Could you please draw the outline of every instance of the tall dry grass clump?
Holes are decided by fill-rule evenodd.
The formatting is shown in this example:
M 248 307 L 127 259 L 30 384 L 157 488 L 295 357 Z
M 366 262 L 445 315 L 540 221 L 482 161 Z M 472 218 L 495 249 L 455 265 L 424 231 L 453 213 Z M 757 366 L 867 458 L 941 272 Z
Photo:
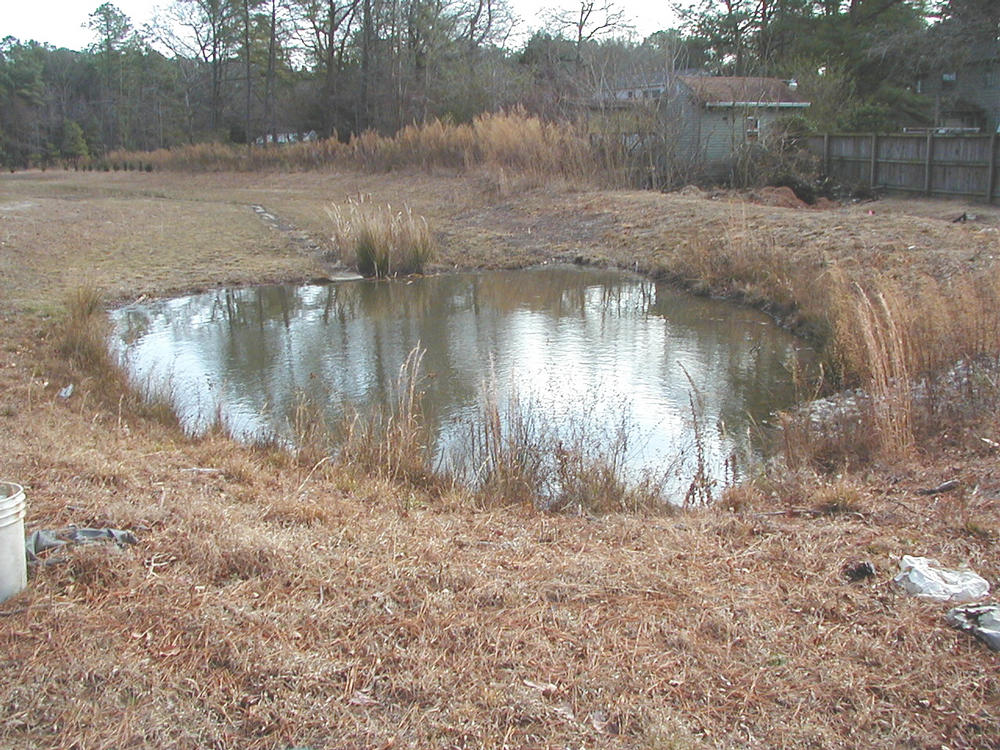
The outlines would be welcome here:
M 400 368 L 391 404 L 388 408 L 374 409 L 366 414 L 356 413 L 346 418 L 343 425 L 339 461 L 376 478 L 418 486 L 428 486 L 436 483 L 431 464 L 430 437 L 422 406 L 421 369 L 424 351 L 418 346 L 411 351 Z
M 918 441 L 978 419 L 1000 402 L 997 374 L 1000 369 L 1000 282 L 992 276 L 938 279 L 923 275 L 904 283 L 881 274 L 848 273 L 837 267 L 826 274 L 825 305 L 831 335 L 822 343 L 832 384 L 857 388 L 833 397 L 834 407 L 819 421 L 814 415 L 786 421 L 786 454 L 831 468 L 843 462 L 862 463 L 875 456 L 894 461 L 910 454 Z
M 81 286 L 70 292 L 64 303 L 65 312 L 59 324 L 57 333 L 59 353 L 81 368 L 94 372 L 105 371 L 112 366 L 107 344 L 108 321 L 105 313 L 103 295 L 95 286 Z
M 321 401 L 305 392 L 299 392 L 287 416 L 287 420 L 291 435 L 291 450 L 297 460 L 303 464 L 314 465 L 328 458 L 334 452 L 333 434 Z
M 138 416 L 151 418 L 161 422 L 174 424 L 176 420 L 167 398 L 154 393 L 147 387 L 135 387 L 129 381 L 128 376 L 113 356 L 109 347 L 110 322 L 105 308 L 104 295 L 95 286 L 81 286 L 70 292 L 64 303 L 64 313 L 58 320 L 53 331 L 56 352 L 67 361 L 75 371 L 74 378 L 80 378 L 77 384 L 87 383 L 87 390 L 105 401 L 116 404 L 120 420 L 123 410 Z
M 110 325 L 101 291 L 93 286 L 81 286 L 70 292 L 64 304 L 65 312 L 56 325 L 55 335 L 57 352 L 78 370 L 80 376 L 93 379 L 97 392 L 109 398 L 127 398 L 130 406 L 136 406 L 143 400 L 129 387 L 127 377 L 112 356 L 108 344 Z
M 527 115 L 522 108 L 506 113 L 486 113 L 476 118 L 472 125 L 479 164 L 520 172 L 559 176 L 565 178 L 597 181 L 602 176 L 599 172 L 599 163 L 584 132 L 571 122 L 549 122 Z
M 611 427 L 603 420 L 608 414 L 561 417 L 544 411 L 514 390 L 502 405 L 495 379 L 484 384 L 479 417 L 470 426 L 464 459 L 466 483 L 480 504 L 487 507 L 523 503 L 548 511 L 605 513 L 614 512 L 663 511 L 671 508 L 665 497 L 663 478 L 655 477 L 651 471 L 628 472 L 629 440 L 634 427 L 627 414 L 611 415 L 617 422 Z
M 518 503 L 537 503 L 547 490 L 546 437 L 544 426 L 537 417 L 537 412 L 523 404 L 520 395 L 514 392 L 504 406 L 500 405 L 496 383 L 492 382 L 483 388 L 483 396 L 478 420 L 470 423 L 466 461 L 469 483 L 474 489 L 481 504 L 491 506 Z
M 851 370 L 863 373 L 863 381 L 872 404 L 874 424 L 882 454 L 889 458 L 902 458 L 911 450 L 913 442 L 912 421 L 912 403 L 911 354 L 914 344 L 907 318 L 912 309 L 896 287 L 887 280 L 880 280 L 872 290 L 865 290 L 858 284 L 854 285 L 849 318 L 839 320 L 837 342 L 855 361 L 849 364 Z
M 346 207 L 334 206 L 328 210 L 333 224 L 333 243 L 340 250 L 343 262 L 353 263 L 364 277 L 387 278 L 399 275 L 420 274 L 434 255 L 435 244 L 425 217 L 413 215 L 408 205 L 395 212 L 390 205 L 375 205 L 363 199 L 349 200 Z

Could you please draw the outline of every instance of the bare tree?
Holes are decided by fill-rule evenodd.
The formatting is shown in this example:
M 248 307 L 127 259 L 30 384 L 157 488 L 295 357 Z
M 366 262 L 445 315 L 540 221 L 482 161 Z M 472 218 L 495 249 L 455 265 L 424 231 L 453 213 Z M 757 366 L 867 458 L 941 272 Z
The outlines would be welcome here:
M 299 38 L 312 58 L 322 76 L 321 127 L 325 135 L 332 135 L 336 129 L 335 113 L 339 76 L 343 68 L 344 59 L 356 18 L 363 2 L 371 0 L 295 0 L 294 4 Z
M 568 32 L 575 45 L 575 63 L 578 69 L 583 66 L 583 48 L 587 43 L 606 35 L 629 28 L 625 21 L 625 12 L 608 0 L 604 0 L 599 4 L 593 0 L 580 0 L 576 8 L 556 11 L 550 14 L 550 26 L 560 34 Z
M 157 26 L 157 39 L 177 55 L 200 60 L 210 68 L 210 127 L 214 132 L 220 125 L 222 109 L 222 92 L 226 62 L 235 47 L 238 7 L 233 0 L 174 0 L 173 5 L 168 8 L 166 16 Z

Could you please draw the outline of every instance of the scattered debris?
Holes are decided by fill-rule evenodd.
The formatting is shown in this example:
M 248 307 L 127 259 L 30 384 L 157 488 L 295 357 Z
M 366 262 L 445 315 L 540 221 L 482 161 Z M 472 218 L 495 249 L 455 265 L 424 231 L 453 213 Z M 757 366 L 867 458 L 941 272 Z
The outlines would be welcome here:
M 354 692 L 348 701 L 348 704 L 362 706 L 373 706 L 380 705 L 379 701 L 373 698 L 363 691 L 358 690 Z
M 558 706 L 552 708 L 553 712 L 565 720 L 572 722 L 576 720 L 575 714 L 571 705 L 567 703 L 564 703 Z
M 120 547 L 137 544 L 138 540 L 131 531 L 108 528 L 95 529 L 91 528 L 77 528 L 72 527 L 55 531 L 49 530 L 38 530 L 29 535 L 25 541 L 25 550 L 29 563 L 39 562 L 39 555 L 43 552 L 73 544 L 81 544 L 108 541 L 112 541 Z
M 960 486 L 960 482 L 956 479 L 950 479 L 933 488 L 916 489 L 916 495 L 927 496 L 934 495 L 948 492 L 958 488 Z
M 853 561 L 845 565 L 842 570 L 843 574 L 847 580 L 853 583 L 875 577 L 876 570 L 873 564 L 869 561 Z
M 966 222 L 968 217 L 967 212 L 963 212 L 962 214 L 955 218 L 950 221 L 953 223 L 961 223 Z
M 947 621 L 954 627 L 971 633 L 985 643 L 991 650 L 1000 651 L 1000 606 L 993 604 L 987 605 L 967 605 L 951 609 L 946 616 Z
M 58 397 L 64 400 L 69 399 L 72 395 L 74 391 L 74 384 L 70 383 L 58 392 Z
M 620 734 L 620 727 L 617 719 L 609 717 L 605 711 L 601 710 L 597 710 L 589 714 L 588 719 L 593 729 L 600 734 L 611 735 L 616 735 Z
M 943 568 L 938 561 L 929 558 L 904 555 L 900 561 L 900 571 L 893 580 L 907 592 L 919 597 L 942 601 L 967 602 L 978 600 L 989 594 L 989 583 L 979 575 L 968 569 L 960 570 Z
M 558 689 L 554 683 L 542 683 L 526 679 L 522 682 L 528 687 L 538 690 L 543 697 L 550 697 L 556 693 Z

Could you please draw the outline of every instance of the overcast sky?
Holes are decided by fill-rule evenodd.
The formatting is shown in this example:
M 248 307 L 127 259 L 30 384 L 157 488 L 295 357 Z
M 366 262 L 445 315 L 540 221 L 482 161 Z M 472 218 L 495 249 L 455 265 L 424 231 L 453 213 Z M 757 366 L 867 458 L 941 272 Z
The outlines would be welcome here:
M 82 49 L 94 41 L 91 32 L 85 28 L 89 15 L 104 0 L 0 0 L 0 38 L 10 35 L 23 41 L 34 40 L 72 49 Z M 617 4 L 625 10 L 626 16 L 640 38 L 652 32 L 673 25 L 668 0 L 626 0 Z M 557 7 L 573 7 L 573 3 L 566 0 L 510 0 L 511 5 L 522 20 L 521 27 L 529 31 L 544 26 L 546 9 Z M 152 19 L 156 6 L 165 7 L 170 0 L 111 0 L 130 19 L 134 27 L 139 28 Z

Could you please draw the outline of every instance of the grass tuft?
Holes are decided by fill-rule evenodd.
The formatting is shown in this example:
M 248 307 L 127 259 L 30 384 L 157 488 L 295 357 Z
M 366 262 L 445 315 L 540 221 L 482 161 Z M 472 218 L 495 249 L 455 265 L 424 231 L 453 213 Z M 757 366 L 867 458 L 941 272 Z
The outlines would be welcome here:
M 67 297 L 64 305 L 65 313 L 59 324 L 58 333 L 58 350 L 60 354 L 82 369 L 98 372 L 114 369 L 112 364 L 107 345 L 107 337 L 109 325 L 105 314 L 103 295 L 95 286 L 82 286 L 73 290 Z
M 345 209 L 335 205 L 328 211 L 333 223 L 333 242 L 339 249 L 345 262 L 352 258 L 360 274 L 366 277 L 387 278 L 399 275 L 420 274 L 434 255 L 435 245 L 425 217 L 414 215 L 409 207 L 404 205 L 403 210 L 394 212 L 390 205 L 374 205 L 363 199 L 349 200 Z
M 418 346 L 411 351 L 400 368 L 391 407 L 387 409 L 374 408 L 367 414 L 356 413 L 345 419 L 339 456 L 342 465 L 351 466 L 370 476 L 393 482 L 424 487 L 437 483 L 431 465 L 428 430 L 421 402 L 421 367 L 424 351 Z
M 542 412 L 515 390 L 501 407 L 496 382 L 490 382 L 484 388 L 479 419 L 471 425 L 466 450 L 467 481 L 478 503 L 486 507 L 523 503 L 554 512 L 571 511 L 581 513 L 637 512 L 669 510 L 662 479 L 647 471 L 640 476 L 629 476 L 626 465 L 632 425 L 626 415 L 617 415 L 619 422 L 611 431 L 600 419 L 609 415 L 576 417 L 570 423 Z

